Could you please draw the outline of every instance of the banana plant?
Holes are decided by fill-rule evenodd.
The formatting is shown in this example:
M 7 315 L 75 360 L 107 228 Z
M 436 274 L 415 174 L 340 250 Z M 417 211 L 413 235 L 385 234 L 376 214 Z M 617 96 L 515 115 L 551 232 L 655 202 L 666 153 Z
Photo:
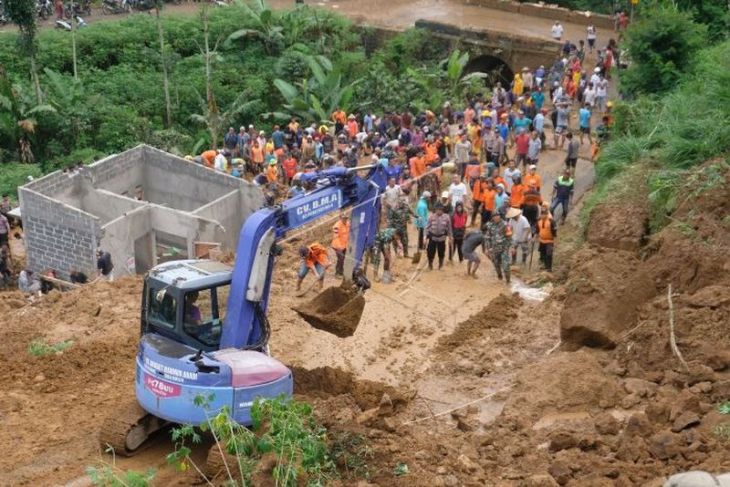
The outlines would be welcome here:
M 295 116 L 305 120 L 313 120 L 321 123 L 329 120 L 330 116 L 338 107 L 347 112 L 351 109 L 355 86 L 362 80 L 358 79 L 345 85 L 342 74 L 327 57 L 319 55 L 306 55 L 306 60 L 311 76 L 293 84 L 280 78 L 274 79 L 274 86 L 279 90 L 286 103 L 282 106 L 287 112 L 274 112 L 266 115 L 278 119 L 286 119 Z
M 13 85 L 4 72 L 0 71 L 0 135 L 10 140 L 15 147 L 21 162 L 28 163 L 34 162 L 34 157 L 31 145 L 38 125 L 37 115 L 45 113 L 55 113 L 56 111 L 51 105 L 38 103 L 34 101 L 33 97 L 23 90 L 20 85 Z
M 276 54 L 283 46 L 285 40 L 283 27 L 277 23 L 273 10 L 267 4 L 264 0 L 250 0 L 249 4 L 238 0 L 235 4 L 243 10 L 247 17 L 253 24 L 253 28 L 246 28 L 238 30 L 230 34 L 226 40 L 225 46 L 229 46 L 235 41 L 245 38 L 255 38 L 261 41 L 267 54 Z
M 462 53 L 458 48 L 451 52 L 449 57 L 440 63 L 445 70 L 447 79 L 447 90 L 452 97 L 457 100 L 461 100 L 467 92 L 477 84 L 488 77 L 487 73 L 477 72 L 465 73 L 465 69 L 469 62 L 469 52 Z

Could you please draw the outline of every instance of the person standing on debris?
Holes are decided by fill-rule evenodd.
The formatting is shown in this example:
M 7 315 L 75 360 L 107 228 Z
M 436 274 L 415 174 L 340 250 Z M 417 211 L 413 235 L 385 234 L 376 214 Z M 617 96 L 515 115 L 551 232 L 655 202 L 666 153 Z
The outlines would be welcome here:
M 428 191 L 424 191 L 418 201 L 416 208 L 416 212 L 415 225 L 418 230 L 418 250 L 421 251 L 424 247 L 424 241 L 425 231 L 429 217 L 428 201 L 431 197 L 431 193 Z
M 464 260 L 462 246 L 464 239 L 466 230 L 468 214 L 465 210 L 463 202 L 460 201 L 455 204 L 454 212 L 451 216 L 452 235 L 453 237 L 449 246 L 449 261 L 453 262 L 454 253 L 458 253 L 458 258 L 460 263 Z
M 5 215 L 0 214 L 0 248 L 4 245 L 9 245 L 9 240 L 10 230 L 11 230 L 9 221 Z
M 444 213 L 444 208 L 441 204 L 437 204 L 435 208 L 435 213 L 429 216 L 425 230 L 428 238 L 427 254 L 429 271 L 433 269 L 433 259 L 438 252 L 439 262 L 439 269 L 441 269 L 444 261 L 447 239 L 450 240 L 453 238 L 450 216 Z
M 567 169 L 569 169 L 571 174 L 575 174 L 575 170 L 576 168 L 579 155 L 580 143 L 579 141 L 574 139 L 572 132 L 568 132 L 566 136 L 568 144 L 565 162 Z
M 512 240 L 511 229 L 502 218 L 499 212 L 494 212 L 490 222 L 486 224 L 485 241 L 487 254 L 494 266 L 499 280 L 505 279 L 506 283 L 510 284 L 510 251 L 512 244 Z
M 308 246 L 302 246 L 299 250 L 301 261 L 296 287 L 296 291 L 300 291 L 302 282 L 311 269 L 314 273 L 319 283 L 319 288 L 322 289 L 324 285 L 325 271 L 330 265 L 327 255 L 327 248 L 316 242 Z
M 97 249 L 97 267 L 98 275 L 97 279 L 101 278 L 102 279 L 111 282 L 113 281 L 113 264 L 111 254 L 101 249 Z
M 562 176 L 559 176 L 554 184 L 552 198 L 552 203 L 550 209 L 550 214 L 555 215 L 555 211 L 559 205 L 562 207 L 562 222 L 565 222 L 570 206 L 574 190 L 574 181 L 568 168 L 566 168 Z
M 530 248 L 530 242 L 532 235 L 530 223 L 520 210 L 515 208 L 510 208 L 506 216 L 509 221 L 509 225 L 512 235 L 511 261 L 514 266 L 517 261 L 517 253 L 519 248 L 522 252 L 521 259 L 522 266 L 526 264 L 527 258 Z
M 333 226 L 333 237 L 331 245 L 336 255 L 335 277 L 343 277 L 345 256 L 349 239 L 350 225 L 348 215 L 344 212 L 342 212 L 338 221 Z
M 390 265 L 392 261 L 391 256 L 391 245 L 397 244 L 398 238 L 395 228 L 389 227 L 382 230 L 376 235 L 373 246 L 370 249 L 370 259 L 374 268 L 374 274 L 376 282 L 381 282 L 381 278 L 378 274 L 381 254 L 383 258 L 383 267 L 382 282 L 386 284 L 391 283 Z
M 540 261 L 548 272 L 552 272 L 552 265 L 554 245 L 554 240 L 557 235 L 557 227 L 554 220 L 548 211 L 543 210 L 537 224 L 539 241 L 539 247 Z
M 477 248 L 481 246 L 484 253 L 486 253 L 485 239 L 482 231 L 478 230 L 474 230 L 465 235 L 462 245 L 462 250 L 464 258 L 467 260 L 467 275 L 477 279 L 476 272 L 479 267 L 481 260 L 476 252 Z M 482 228 L 486 229 L 486 225 Z
M 388 218 L 388 225 L 394 229 L 397 237 L 397 241 L 402 247 L 399 253 L 405 257 L 409 257 L 409 243 L 407 225 L 410 217 L 414 215 L 408 204 L 407 195 L 405 194 L 400 197 L 396 205 L 396 207 L 389 211 Z

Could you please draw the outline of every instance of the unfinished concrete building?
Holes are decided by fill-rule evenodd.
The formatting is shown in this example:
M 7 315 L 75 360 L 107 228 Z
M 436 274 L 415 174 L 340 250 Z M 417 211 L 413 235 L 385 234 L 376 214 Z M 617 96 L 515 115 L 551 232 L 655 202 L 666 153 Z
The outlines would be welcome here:
M 259 188 L 243 180 L 226 175 L 145 145 L 141 145 L 123 153 L 110 156 L 84 168 L 81 172 L 74 175 L 58 171 L 24 185 L 19 190 L 21 212 L 24 225 L 28 266 L 36 272 L 54 268 L 60 277 L 67 277 L 72 270 L 82 271 L 93 277 L 96 272 L 96 248 L 111 252 L 115 276 L 142 273 L 161 261 L 196 257 L 196 249 L 219 243 L 222 249 L 235 250 L 242 222 L 262 205 L 263 197 Z

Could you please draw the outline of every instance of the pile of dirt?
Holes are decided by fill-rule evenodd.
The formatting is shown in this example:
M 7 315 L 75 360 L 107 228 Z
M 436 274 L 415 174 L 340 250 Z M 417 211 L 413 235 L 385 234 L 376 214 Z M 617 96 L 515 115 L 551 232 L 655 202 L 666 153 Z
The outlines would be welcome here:
M 460 347 L 472 344 L 474 340 L 478 340 L 485 332 L 491 328 L 499 327 L 516 318 L 518 310 L 523 302 L 517 294 L 508 295 L 503 293 L 491 301 L 487 306 L 464 321 L 458 324 L 453 332 L 440 338 L 436 348 L 436 353 L 451 353 Z
M 6 371 L 5 392 L 0 399 L 0 427 L 9 434 L 0 451 L 0 484 L 25 485 L 46 485 L 79 476 L 85 467 L 96 463 L 100 454 L 96 434 L 105 416 L 123 399 L 134 396 L 134 361 L 139 330 L 139 298 L 141 291 L 141 279 L 123 279 L 115 283 L 99 282 L 66 293 L 52 292 L 32 303 L 4 313 L 4 344 L 0 351 L 0 366 Z M 62 351 L 31 354 L 28 346 L 34 341 L 51 346 L 65 341 L 69 346 Z M 0 302 L 16 299 L 12 294 L 2 293 Z
M 365 306 L 365 300 L 362 295 L 341 287 L 331 287 L 326 289 L 312 300 L 293 308 L 299 315 L 313 327 L 333 334 L 341 338 L 350 337 L 355 333 Z

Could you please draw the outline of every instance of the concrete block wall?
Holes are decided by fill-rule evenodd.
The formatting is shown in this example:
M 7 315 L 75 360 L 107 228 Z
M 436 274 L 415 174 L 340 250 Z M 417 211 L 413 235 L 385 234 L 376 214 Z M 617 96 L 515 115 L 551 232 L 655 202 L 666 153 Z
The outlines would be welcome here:
M 126 266 L 127 260 L 135 257 L 135 241 L 152 230 L 151 223 L 151 215 L 153 208 L 146 206 L 142 206 L 106 224 L 102 229 L 102 236 L 100 240 L 100 247 L 111 254 L 114 265 L 114 276 L 121 276 L 135 273 L 133 269 L 130 273 Z
M 134 198 L 134 187 L 143 183 L 143 173 L 142 168 L 144 160 L 144 146 L 138 146 L 120 154 L 109 156 L 88 166 L 86 169 L 91 176 L 92 184 L 96 187 L 104 189 L 119 194 L 126 192 L 128 197 Z
M 147 198 L 153 203 L 162 204 L 184 211 L 193 211 L 239 188 L 243 182 L 239 179 L 230 177 L 200 165 L 192 163 L 159 150 L 145 146 L 144 184 Z M 169 184 L 172 175 L 176 176 L 174 185 Z
M 261 208 L 264 202 L 261 188 L 247 182 L 244 186 L 196 210 L 193 214 L 202 217 L 218 222 L 225 228 L 225 232 L 219 241 L 225 249 L 236 250 L 238 239 L 243 222 L 254 212 Z
M 96 271 L 95 252 L 101 231 L 99 218 L 32 190 L 27 187 L 19 187 L 19 194 L 25 234 L 27 261 L 27 266 L 38 273 L 50 268 L 57 271 L 60 277 L 67 279 L 72 269 L 80 270 L 92 277 Z
M 571 23 L 583 24 L 587 25 L 588 18 L 583 11 L 575 11 L 555 5 L 546 4 L 542 5 L 537 3 L 524 3 L 507 0 L 463 0 L 467 4 L 481 6 L 487 8 L 554 20 Z M 613 29 L 613 21 L 610 15 L 591 13 L 590 19 L 597 28 Z

